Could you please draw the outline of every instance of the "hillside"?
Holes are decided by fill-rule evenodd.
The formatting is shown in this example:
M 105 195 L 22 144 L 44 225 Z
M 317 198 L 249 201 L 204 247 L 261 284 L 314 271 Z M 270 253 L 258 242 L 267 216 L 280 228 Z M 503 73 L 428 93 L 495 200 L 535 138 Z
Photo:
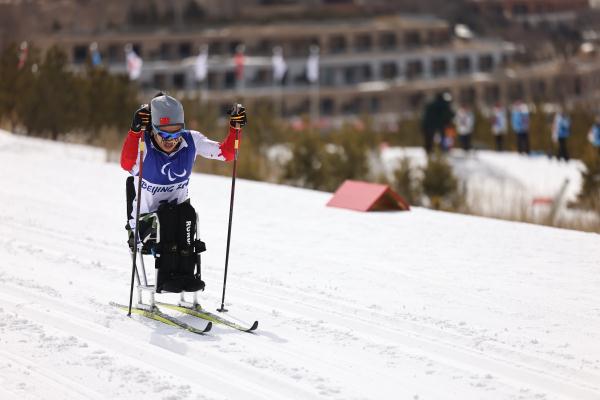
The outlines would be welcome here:
M 600 398 L 600 265 L 598 261 L 599 235 L 452 214 L 416 208 L 404 213 L 361 213 L 324 207 L 331 194 L 241 180 L 237 184 L 227 298 L 230 318 L 261 321 L 256 335 L 216 326 L 208 335 L 198 336 L 140 318 L 128 318 L 109 301 L 128 302 L 131 264 L 125 242 L 124 172 L 117 165 L 104 163 L 102 152 L 88 148 L 36 140 L 0 133 L 0 315 L 0 398 L 39 399 L 565 399 L 591 400 Z M 199 297 L 205 308 L 214 309 L 220 304 L 229 200 L 230 179 L 195 173 L 190 183 L 190 195 L 199 214 L 201 235 L 209 247 L 203 261 L 207 290 Z

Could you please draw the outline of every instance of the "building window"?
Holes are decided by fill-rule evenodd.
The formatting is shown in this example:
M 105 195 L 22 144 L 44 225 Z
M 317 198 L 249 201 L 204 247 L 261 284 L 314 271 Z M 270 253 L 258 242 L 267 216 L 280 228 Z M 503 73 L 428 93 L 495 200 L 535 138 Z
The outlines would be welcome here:
M 485 102 L 488 104 L 496 104 L 500 99 L 500 90 L 498 86 L 496 85 L 492 85 L 494 86 L 489 86 L 485 87 L 484 92 Z
M 76 64 L 80 64 L 85 62 L 87 57 L 88 47 L 87 45 L 78 45 L 73 48 L 73 62 Z
M 329 116 L 333 114 L 334 112 L 334 103 L 333 99 L 329 98 L 322 98 L 320 104 L 320 112 L 322 115 Z
M 431 71 L 433 76 L 436 77 L 440 77 L 448 74 L 448 64 L 446 59 L 444 58 L 437 58 L 432 61 Z
M 381 65 L 381 78 L 385 80 L 391 80 L 396 79 L 398 75 L 398 71 L 397 64 L 394 62 L 386 62 Z
M 372 70 L 371 65 L 367 64 L 360 66 L 360 73 L 361 77 L 360 78 L 361 81 L 368 81 L 372 80 Z
M 158 73 L 153 76 L 153 86 L 156 88 L 163 89 L 161 88 L 166 88 L 167 78 L 166 80 L 166 75 L 161 73 Z
M 459 74 L 467 74 L 471 73 L 471 58 L 468 56 L 461 56 L 457 58 L 456 57 L 455 65 L 456 73 Z
M 416 47 L 421 45 L 421 37 L 419 32 L 417 31 L 410 31 L 405 34 L 405 45 L 408 47 Z
M 187 58 L 191 56 L 192 54 L 192 47 L 191 43 L 187 42 L 185 42 L 179 44 L 179 57 L 182 58 Z
M 318 39 L 314 38 L 307 39 L 297 39 L 290 41 L 291 56 L 300 57 L 306 57 L 309 52 L 310 46 L 314 44 L 319 45 Z
M 514 4 L 512 8 L 512 14 L 515 15 L 525 15 L 527 14 L 529 10 L 526 4 Z
M 139 57 L 144 58 L 143 54 L 142 53 L 142 45 L 138 43 L 134 44 L 133 43 L 132 47 L 134 51 Z
M 371 97 L 369 100 L 369 112 L 372 113 L 377 113 L 381 111 L 381 103 L 380 98 L 376 97 Z
M 516 82 L 509 85 L 508 92 L 509 99 L 512 103 L 513 102 L 517 100 L 523 100 L 524 92 L 523 86 L 521 82 Z
M 272 73 L 270 69 L 262 68 L 257 70 L 251 80 L 251 84 L 258 86 L 265 86 L 271 83 L 272 79 Z
M 243 44 L 242 42 L 238 41 L 233 41 L 228 44 L 228 54 L 231 55 L 236 54 L 236 52 L 238 48 L 239 45 Z
M 545 81 L 541 80 L 538 80 L 531 82 L 531 90 L 532 96 L 534 101 L 542 101 L 546 99 L 546 85 Z
M 323 70 L 322 82 L 324 86 L 334 86 L 336 82 L 335 81 L 335 69 L 331 67 L 324 67 Z
M 254 52 L 258 55 L 267 56 L 272 54 L 273 48 L 274 47 L 273 42 L 267 39 L 264 39 L 259 41 L 255 47 L 255 48 Z
M 160 46 L 160 60 L 171 60 L 172 58 L 172 48 L 171 44 L 167 43 L 162 43 Z
M 390 51 L 395 50 L 397 46 L 397 42 L 396 35 L 394 32 L 382 32 L 379 36 L 379 44 L 381 49 L 385 51 Z
M 408 99 L 409 107 L 414 110 L 415 109 L 419 109 L 423 106 L 425 99 L 424 93 L 420 92 L 415 92 L 410 95 L 409 95 Z
M 473 105 L 475 102 L 476 94 L 475 89 L 471 88 L 468 88 L 460 90 L 459 95 L 459 102 L 462 104 L 469 105 Z
M 235 88 L 236 82 L 236 76 L 234 71 L 228 71 L 225 73 L 224 86 L 227 89 L 231 89 Z
M 359 114 L 361 111 L 362 103 L 361 98 L 354 98 L 342 104 L 342 113 L 351 115 L 354 114 Z
M 347 45 L 346 38 L 343 36 L 332 36 L 329 40 L 329 52 L 332 54 L 336 54 L 343 53 L 347 51 Z
M 362 35 L 357 35 L 355 38 L 355 43 L 354 50 L 357 52 L 366 52 L 371 51 L 372 47 L 372 39 L 370 34 L 360 34 Z
M 489 55 L 483 55 L 479 57 L 479 70 L 482 72 L 489 72 L 493 70 L 493 68 L 494 64 L 492 55 L 487 54 Z
M 212 55 L 222 55 L 223 51 L 223 43 L 221 42 L 213 42 L 209 44 L 209 54 Z
M 357 82 L 357 74 L 356 67 L 352 66 L 350 66 L 344 68 L 344 83 L 347 84 L 353 84 Z
M 406 71 L 406 75 L 408 79 L 412 79 L 419 78 L 423 76 L 423 64 L 421 60 L 415 60 L 407 62 Z
M 429 44 L 432 45 L 442 45 L 449 42 L 450 40 L 450 36 L 448 31 L 446 30 L 435 30 L 429 32 Z
M 123 60 L 123 54 L 122 47 L 117 45 L 110 45 L 107 50 L 107 55 L 109 64 L 110 63 L 115 63 L 120 61 Z
M 185 74 L 181 73 L 177 73 L 173 75 L 173 85 L 175 89 L 181 90 L 185 88 L 186 81 L 185 76 Z
M 310 101 L 308 98 L 304 99 L 298 103 L 290 107 L 290 113 L 293 115 L 298 115 L 307 114 L 310 110 Z
M 209 71 L 207 75 L 207 85 L 208 89 L 214 90 L 215 89 L 221 89 L 220 85 L 220 81 L 221 75 L 215 72 L 211 72 Z

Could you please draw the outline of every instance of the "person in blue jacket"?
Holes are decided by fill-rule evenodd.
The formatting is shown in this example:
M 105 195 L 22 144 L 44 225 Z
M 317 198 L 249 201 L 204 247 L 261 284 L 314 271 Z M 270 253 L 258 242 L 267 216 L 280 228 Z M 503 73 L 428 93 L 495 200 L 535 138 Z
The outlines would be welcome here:
M 562 159 L 568 162 L 569 156 L 567 146 L 567 140 L 570 135 L 571 131 L 571 126 L 570 119 L 564 110 L 561 107 L 558 111 L 555 116 L 552 129 L 552 138 L 555 143 L 558 143 L 558 148 L 557 157 L 560 161 Z
M 522 154 L 529 154 L 530 150 L 529 141 L 529 110 L 527 104 L 521 101 L 517 101 L 513 106 L 511 112 L 511 126 L 516 135 L 518 152 Z
M 589 141 L 596 150 L 598 154 L 599 157 L 600 155 L 600 116 L 597 116 L 595 121 L 590 130 L 588 134 Z

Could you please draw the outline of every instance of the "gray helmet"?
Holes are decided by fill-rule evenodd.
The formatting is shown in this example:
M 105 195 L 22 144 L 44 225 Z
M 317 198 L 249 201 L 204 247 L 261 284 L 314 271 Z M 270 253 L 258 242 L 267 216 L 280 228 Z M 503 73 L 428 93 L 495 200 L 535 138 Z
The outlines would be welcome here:
M 179 101 L 172 97 L 167 95 L 162 95 L 152 99 L 150 104 L 152 125 L 156 127 L 174 125 L 180 125 L 184 126 L 184 112 L 182 104 Z

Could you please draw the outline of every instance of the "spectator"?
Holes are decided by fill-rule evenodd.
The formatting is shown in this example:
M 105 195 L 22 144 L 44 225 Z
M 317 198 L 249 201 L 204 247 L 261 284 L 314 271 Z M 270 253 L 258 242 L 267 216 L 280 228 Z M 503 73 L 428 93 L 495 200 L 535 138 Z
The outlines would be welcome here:
M 511 111 L 511 125 L 516 135 L 518 152 L 522 154 L 529 154 L 530 150 L 529 141 L 529 110 L 527 105 L 524 102 L 520 101 L 515 102 Z
M 558 148 L 557 157 L 559 160 L 563 159 L 568 162 L 569 156 L 566 141 L 570 134 L 571 127 L 570 120 L 568 116 L 561 107 L 556 114 L 554 118 L 552 129 L 552 139 L 554 143 L 558 143 Z
M 503 146 L 504 136 L 506 135 L 508 128 L 506 112 L 506 109 L 498 103 L 494 107 L 493 111 L 491 124 L 492 128 L 492 132 L 495 138 L 496 151 L 503 151 Z
M 588 138 L 590 142 L 597 151 L 597 152 L 600 157 L 600 116 L 597 116 L 594 123 L 590 129 L 589 133 L 588 134 Z
M 469 151 L 471 148 L 472 132 L 473 134 L 475 118 L 473 111 L 467 106 L 462 105 L 458 110 L 456 114 L 455 120 L 456 128 L 461 146 L 464 151 Z
M 588 133 L 588 138 L 593 147 L 597 150 L 598 156 L 600 156 L 600 115 L 598 115 Z
M 433 148 L 434 139 L 436 135 L 440 135 L 440 144 L 442 151 L 447 151 L 447 141 L 445 137 L 445 129 L 451 124 L 454 117 L 454 112 L 452 111 L 451 104 L 452 99 L 450 93 L 443 93 L 439 92 L 433 100 L 426 105 L 423 115 L 422 122 L 422 129 L 424 137 L 424 145 L 425 149 L 428 154 L 432 152 Z

